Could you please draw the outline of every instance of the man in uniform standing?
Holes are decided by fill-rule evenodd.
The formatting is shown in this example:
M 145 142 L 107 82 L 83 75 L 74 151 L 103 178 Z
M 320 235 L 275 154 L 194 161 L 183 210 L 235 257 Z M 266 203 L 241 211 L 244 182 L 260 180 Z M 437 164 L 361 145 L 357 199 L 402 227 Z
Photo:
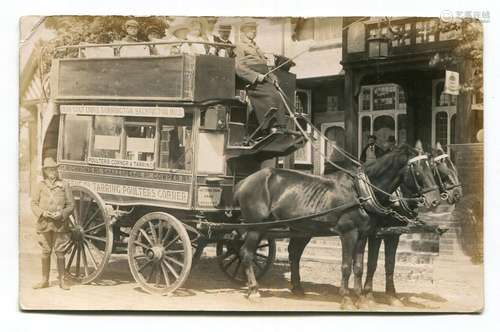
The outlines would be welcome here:
M 267 64 L 267 60 L 260 48 L 256 45 L 255 40 L 257 33 L 257 26 L 255 22 L 242 24 L 240 42 L 236 45 L 235 56 L 236 74 L 246 82 L 252 84 L 247 92 L 262 131 L 266 133 L 273 127 L 285 127 L 287 123 L 283 102 L 280 95 L 273 83 L 278 79 L 273 73 L 265 75 L 269 70 Z M 266 119 L 268 112 L 270 114 L 275 113 L 271 119 Z
M 69 290 L 69 286 L 64 283 L 65 265 L 65 247 L 69 240 L 68 218 L 74 207 L 74 200 L 70 190 L 68 184 L 59 179 L 57 165 L 53 158 L 48 157 L 44 159 L 43 168 L 44 179 L 39 185 L 34 194 L 31 204 L 32 210 L 37 219 L 37 227 L 38 241 L 42 249 L 42 281 L 32 287 L 35 289 L 48 288 L 49 286 L 50 262 L 52 250 L 56 255 L 60 289 Z

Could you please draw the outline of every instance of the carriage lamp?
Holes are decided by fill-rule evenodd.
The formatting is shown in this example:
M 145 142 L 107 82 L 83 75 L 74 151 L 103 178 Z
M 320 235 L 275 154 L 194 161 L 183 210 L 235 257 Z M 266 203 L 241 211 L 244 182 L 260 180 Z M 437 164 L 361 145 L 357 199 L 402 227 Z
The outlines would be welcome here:
M 367 39 L 368 45 L 368 57 L 376 59 L 383 59 L 389 56 L 389 49 L 390 39 L 386 36 L 381 33 L 380 21 L 378 21 L 377 34 Z

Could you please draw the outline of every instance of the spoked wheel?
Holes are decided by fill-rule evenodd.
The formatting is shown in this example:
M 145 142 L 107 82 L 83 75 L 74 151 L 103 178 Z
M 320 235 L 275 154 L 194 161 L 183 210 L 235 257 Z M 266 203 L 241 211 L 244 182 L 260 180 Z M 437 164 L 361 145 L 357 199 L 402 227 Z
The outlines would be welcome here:
M 113 235 L 108 214 L 103 201 L 98 194 L 90 189 L 83 186 L 75 185 L 71 189 L 75 202 L 75 206 L 73 212 L 69 217 L 70 223 L 70 239 L 65 250 L 66 254 L 66 275 L 83 284 L 91 282 L 100 276 L 111 254 L 113 241 Z
M 217 242 L 216 252 L 219 265 L 223 272 L 232 280 L 238 283 L 242 283 L 247 281 L 247 279 L 239 253 L 240 249 L 244 242 L 241 238 L 234 240 L 224 240 Z M 259 244 L 252 263 L 254 268 L 255 275 L 257 280 L 261 279 L 267 272 L 274 261 L 276 253 L 276 245 L 274 240 L 263 238 Z
M 128 255 L 129 265 L 134 278 L 141 286 L 145 290 L 150 293 L 165 295 L 170 293 L 181 287 L 188 277 L 191 268 L 192 260 L 192 249 L 189 236 L 183 224 L 176 218 L 166 213 L 160 212 L 154 212 L 145 215 L 137 221 L 131 231 L 128 246 Z

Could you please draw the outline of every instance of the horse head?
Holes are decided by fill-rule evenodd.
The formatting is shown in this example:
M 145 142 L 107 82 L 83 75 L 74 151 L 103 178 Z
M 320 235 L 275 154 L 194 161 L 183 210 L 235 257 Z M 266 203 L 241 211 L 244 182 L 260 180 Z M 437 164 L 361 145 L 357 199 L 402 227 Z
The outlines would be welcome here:
M 448 154 L 447 155 L 438 143 L 433 151 L 432 160 L 434 171 L 434 176 L 438 185 L 439 185 L 442 200 L 446 200 L 450 204 L 455 204 L 462 198 L 462 186 L 459 180 L 457 171 Z
M 431 208 L 438 206 L 440 203 L 441 198 L 438 186 L 435 179 L 433 170 L 431 166 L 431 159 L 428 154 L 424 152 L 421 144 L 418 140 L 414 149 L 407 145 L 406 144 L 404 153 L 407 157 L 406 165 L 402 172 L 401 190 L 406 198 L 411 198 L 411 197 L 419 199 L 419 203 L 424 204 L 426 207 Z

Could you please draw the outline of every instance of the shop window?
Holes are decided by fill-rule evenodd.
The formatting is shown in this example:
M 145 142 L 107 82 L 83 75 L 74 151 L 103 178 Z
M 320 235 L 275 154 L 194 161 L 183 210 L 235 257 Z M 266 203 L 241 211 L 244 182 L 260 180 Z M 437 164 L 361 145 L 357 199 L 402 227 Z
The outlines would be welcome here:
M 389 136 L 395 136 L 395 121 L 393 117 L 388 115 L 381 115 L 383 116 L 378 116 L 374 119 L 373 130 L 374 134 L 377 136 L 378 144 L 383 145 L 387 141 Z
M 392 85 L 385 85 L 373 88 L 373 111 L 387 110 L 391 110 L 396 108 L 396 86 Z
M 439 142 L 441 145 L 446 146 L 448 143 L 448 113 L 446 112 L 437 112 L 435 116 L 435 143 Z
M 326 130 L 324 134 L 328 139 L 324 147 L 324 154 L 328 159 L 333 161 L 337 160 L 339 156 L 337 156 L 334 149 L 334 145 L 338 147 L 343 149 L 345 146 L 345 131 L 343 127 L 339 126 L 332 126 Z
M 444 93 L 444 81 L 442 81 L 437 83 L 436 88 L 436 92 L 435 106 L 456 106 L 457 100 L 457 96 Z
M 398 145 L 402 144 L 407 143 L 407 125 L 408 127 L 407 119 L 407 115 L 405 114 L 398 114 L 397 121 L 397 138 L 398 136 L 397 143 Z
M 361 92 L 361 103 L 360 101 L 361 107 L 361 111 L 370 111 L 371 109 L 371 89 L 369 88 L 363 88 Z
M 89 141 L 89 131 L 92 120 L 92 116 L 74 115 L 65 115 L 62 150 L 62 160 L 81 161 L 85 161 L 87 156 Z
M 159 168 L 168 169 L 177 169 L 190 171 L 192 168 L 193 153 L 192 148 L 192 116 L 186 114 L 185 118 L 179 119 L 168 118 L 166 119 L 161 119 L 160 124 Z
M 450 119 L 450 144 L 454 144 L 455 142 L 455 138 L 456 114 L 453 114 Z
M 123 125 L 123 118 L 112 116 L 95 116 L 94 125 L 93 145 L 91 155 L 93 157 L 117 159 L 121 159 L 121 136 Z
M 140 161 L 146 161 L 150 162 L 154 161 L 155 147 L 156 123 L 155 119 L 148 118 L 144 119 L 136 118 L 127 118 L 125 121 L 125 132 L 126 136 L 125 143 L 125 159 Z
M 361 146 L 365 147 L 368 142 L 368 137 L 371 133 L 371 117 L 367 116 L 363 116 L 361 122 Z

